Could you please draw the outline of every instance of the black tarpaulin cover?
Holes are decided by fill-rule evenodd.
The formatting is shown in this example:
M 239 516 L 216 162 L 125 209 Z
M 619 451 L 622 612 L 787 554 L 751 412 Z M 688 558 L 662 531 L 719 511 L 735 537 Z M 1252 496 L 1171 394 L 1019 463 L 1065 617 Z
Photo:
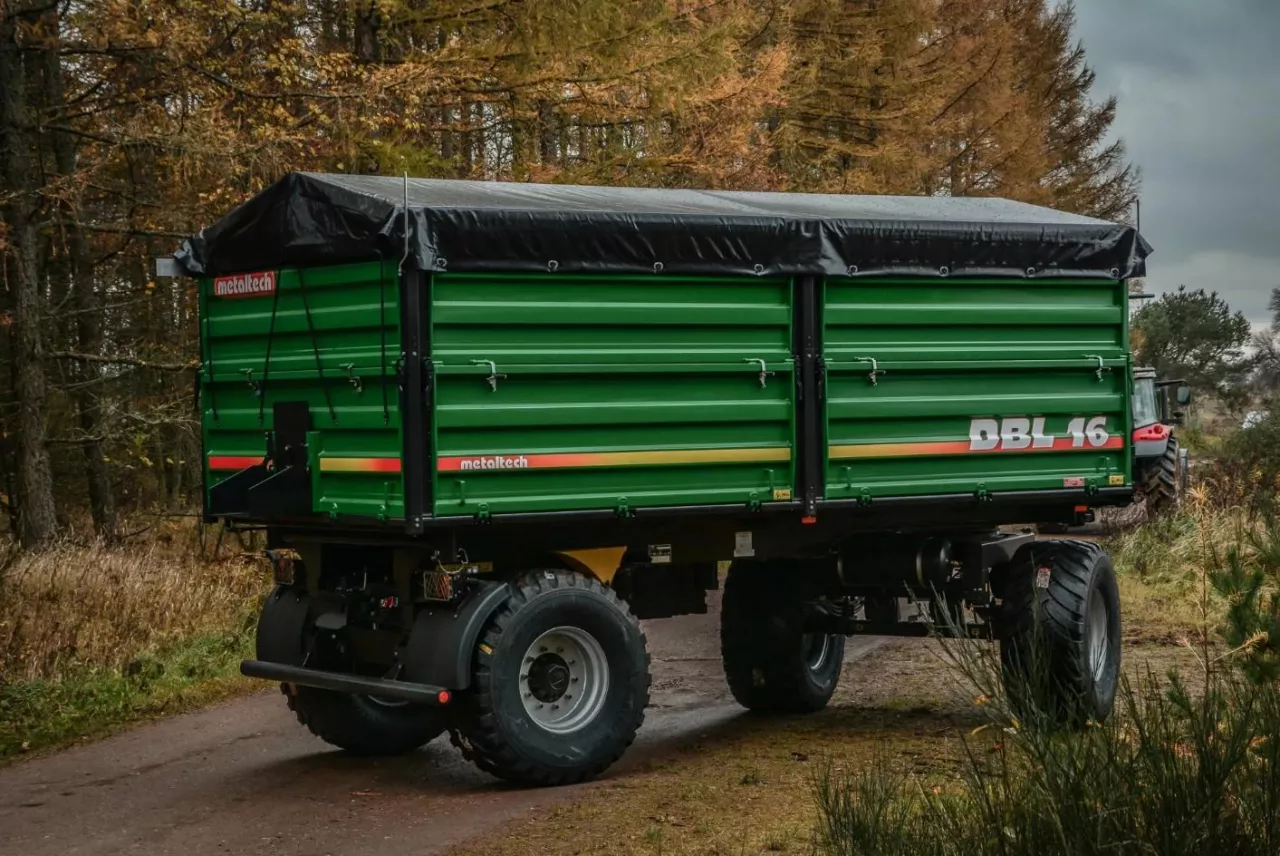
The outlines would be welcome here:
M 991 198 L 907 197 L 650 189 L 417 179 L 407 180 L 408 218 L 405 214 L 406 182 L 392 177 L 290 173 L 183 244 L 174 257 L 188 274 L 200 276 L 377 259 L 404 260 L 406 267 L 430 271 L 576 271 L 602 273 L 670 272 L 675 273 L 787 275 L 901 275 L 1100 276 L 1122 278 L 1142 275 L 1150 248 L 1132 227 L 1017 202 Z

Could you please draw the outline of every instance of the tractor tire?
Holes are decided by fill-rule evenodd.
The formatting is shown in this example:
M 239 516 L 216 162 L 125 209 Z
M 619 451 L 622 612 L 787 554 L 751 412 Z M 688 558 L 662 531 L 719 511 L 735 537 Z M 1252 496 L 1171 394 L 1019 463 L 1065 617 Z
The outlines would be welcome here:
M 725 583 L 721 617 L 721 652 L 726 679 L 734 699 L 749 711 L 767 713 L 812 713 L 826 707 L 836 687 L 844 660 L 845 636 L 836 634 L 811 634 L 803 631 L 803 604 L 817 594 L 798 584 L 794 574 L 787 574 L 784 562 L 738 562 L 732 564 Z
M 563 786 L 594 778 L 618 760 L 634 740 L 649 700 L 650 674 L 646 640 L 635 617 L 612 590 L 581 574 L 550 569 L 529 573 L 512 585 L 512 595 L 485 626 L 474 654 L 472 686 L 460 696 L 451 737 L 467 758 L 489 774 L 526 786 Z
M 1175 508 L 1180 504 L 1184 482 L 1183 463 L 1177 439 L 1170 437 L 1163 455 L 1156 461 L 1152 462 L 1146 467 L 1143 478 L 1142 491 L 1149 514 L 1155 515 L 1162 514 Z
M 1001 612 L 1001 659 L 1007 695 L 1015 712 L 1025 721 L 1053 726 L 1077 727 L 1106 720 L 1114 706 L 1121 666 L 1121 623 L 1117 583 L 1110 558 L 1098 545 L 1089 542 L 1062 540 L 1028 544 L 1017 551 L 1007 569 Z
M 447 726 L 447 713 L 440 708 L 281 683 L 289 708 L 311 733 L 328 743 L 354 754 L 365 756 L 382 756 L 403 754 L 415 750 L 441 734 Z M 308 651 L 316 651 L 307 641 L 310 630 L 309 599 L 302 593 L 281 585 L 268 597 L 257 627 L 257 659 L 299 666 L 308 662 Z

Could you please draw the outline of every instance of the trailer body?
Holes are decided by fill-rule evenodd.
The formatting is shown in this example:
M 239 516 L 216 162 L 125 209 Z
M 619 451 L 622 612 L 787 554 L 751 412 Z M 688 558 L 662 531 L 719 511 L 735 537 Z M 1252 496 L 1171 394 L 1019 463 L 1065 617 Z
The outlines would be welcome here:
M 946 632 L 993 636 L 1016 653 L 1047 625 L 1067 690 L 1101 719 L 1111 707 L 1119 659 L 1119 615 L 1110 563 L 1099 549 L 994 530 L 1007 524 L 1075 521 L 1134 498 L 1133 393 L 1125 280 L 1141 274 L 1149 248 L 1132 228 L 1002 200 L 865 197 L 575 187 L 291 174 L 185 243 L 170 262 L 199 282 L 201 335 L 200 404 L 207 520 L 266 530 L 277 587 L 260 620 L 257 659 L 244 663 L 245 674 L 281 681 L 300 719 L 325 740 L 355 751 L 408 751 L 448 727 L 484 770 L 534 785 L 573 782 L 598 774 L 630 744 L 647 702 L 648 670 L 637 620 L 705 611 L 719 561 L 730 560 L 722 627 L 726 676 L 736 699 L 752 709 L 804 712 L 824 706 L 839 675 L 844 635 L 937 633 L 944 612 Z M 1060 605 L 1049 623 L 1029 623 L 1026 611 L 1041 596 Z M 1090 626 L 1087 645 L 1070 627 Z

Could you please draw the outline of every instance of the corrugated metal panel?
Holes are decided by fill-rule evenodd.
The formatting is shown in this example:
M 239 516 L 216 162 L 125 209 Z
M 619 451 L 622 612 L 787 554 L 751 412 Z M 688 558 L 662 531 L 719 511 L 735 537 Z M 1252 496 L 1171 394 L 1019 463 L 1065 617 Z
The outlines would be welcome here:
M 601 277 L 547 274 L 543 275 L 438 274 L 433 278 L 431 352 L 437 376 L 433 426 L 436 461 L 434 507 L 437 515 L 592 509 L 616 509 L 697 504 L 766 502 L 789 497 L 793 482 L 793 375 L 791 363 L 791 288 L 788 280 L 755 278 Z
M 1130 484 L 1127 331 L 1126 296 L 1121 282 L 1080 282 L 971 280 L 929 281 L 834 279 L 825 282 L 825 355 L 827 370 L 827 499 L 839 499 Z
M 263 457 L 275 402 L 307 401 L 314 431 L 310 442 L 314 511 L 391 518 L 403 517 L 403 488 L 401 472 L 401 422 L 396 374 L 400 348 L 400 320 L 396 270 L 393 264 L 370 263 L 303 270 L 287 269 L 275 272 L 278 295 L 215 297 L 213 280 L 201 280 L 203 425 L 208 487 Z

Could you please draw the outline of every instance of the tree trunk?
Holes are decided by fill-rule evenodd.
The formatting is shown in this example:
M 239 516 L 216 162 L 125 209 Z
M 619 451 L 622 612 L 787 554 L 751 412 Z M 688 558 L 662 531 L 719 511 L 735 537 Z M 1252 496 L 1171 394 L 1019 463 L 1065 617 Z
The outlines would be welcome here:
M 73 397 L 80 429 L 87 439 L 82 448 L 91 514 L 95 531 L 99 538 L 110 541 L 117 536 L 117 523 L 114 499 L 103 442 L 99 438 L 103 433 L 99 402 L 94 392 L 101 378 L 101 366 L 83 360 L 75 366 L 73 376 L 76 381 Z M 91 249 L 77 223 L 78 215 L 70 203 L 63 202 L 58 212 L 69 258 L 70 302 L 75 315 L 76 338 L 79 352 L 98 355 L 102 345 L 101 321 L 94 286 Z M 60 125 L 68 125 L 59 51 L 51 48 L 45 51 L 44 86 L 49 111 L 57 117 Z M 52 141 L 57 171 L 61 176 L 72 176 L 77 167 L 76 140 L 67 132 L 54 132 Z
M 11 260 L 9 280 L 14 302 L 14 361 L 15 375 L 18 488 L 21 500 L 19 538 L 24 547 L 42 547 L 53 539 L 57 527 L 50 460 L 46 442 L 45 414 L 47 390 L 41 331 L 43 301 L 40 286 L 37 216 L 38 166 L 33 155 L 33 142 L 26 73 L 19 41 L 18 26 L 25 10 L 20 4 L 11 4 L 6 15 L 0 15 L 0 160 L 4 166 L 4 189 L 11 198 L 4 210 Z

